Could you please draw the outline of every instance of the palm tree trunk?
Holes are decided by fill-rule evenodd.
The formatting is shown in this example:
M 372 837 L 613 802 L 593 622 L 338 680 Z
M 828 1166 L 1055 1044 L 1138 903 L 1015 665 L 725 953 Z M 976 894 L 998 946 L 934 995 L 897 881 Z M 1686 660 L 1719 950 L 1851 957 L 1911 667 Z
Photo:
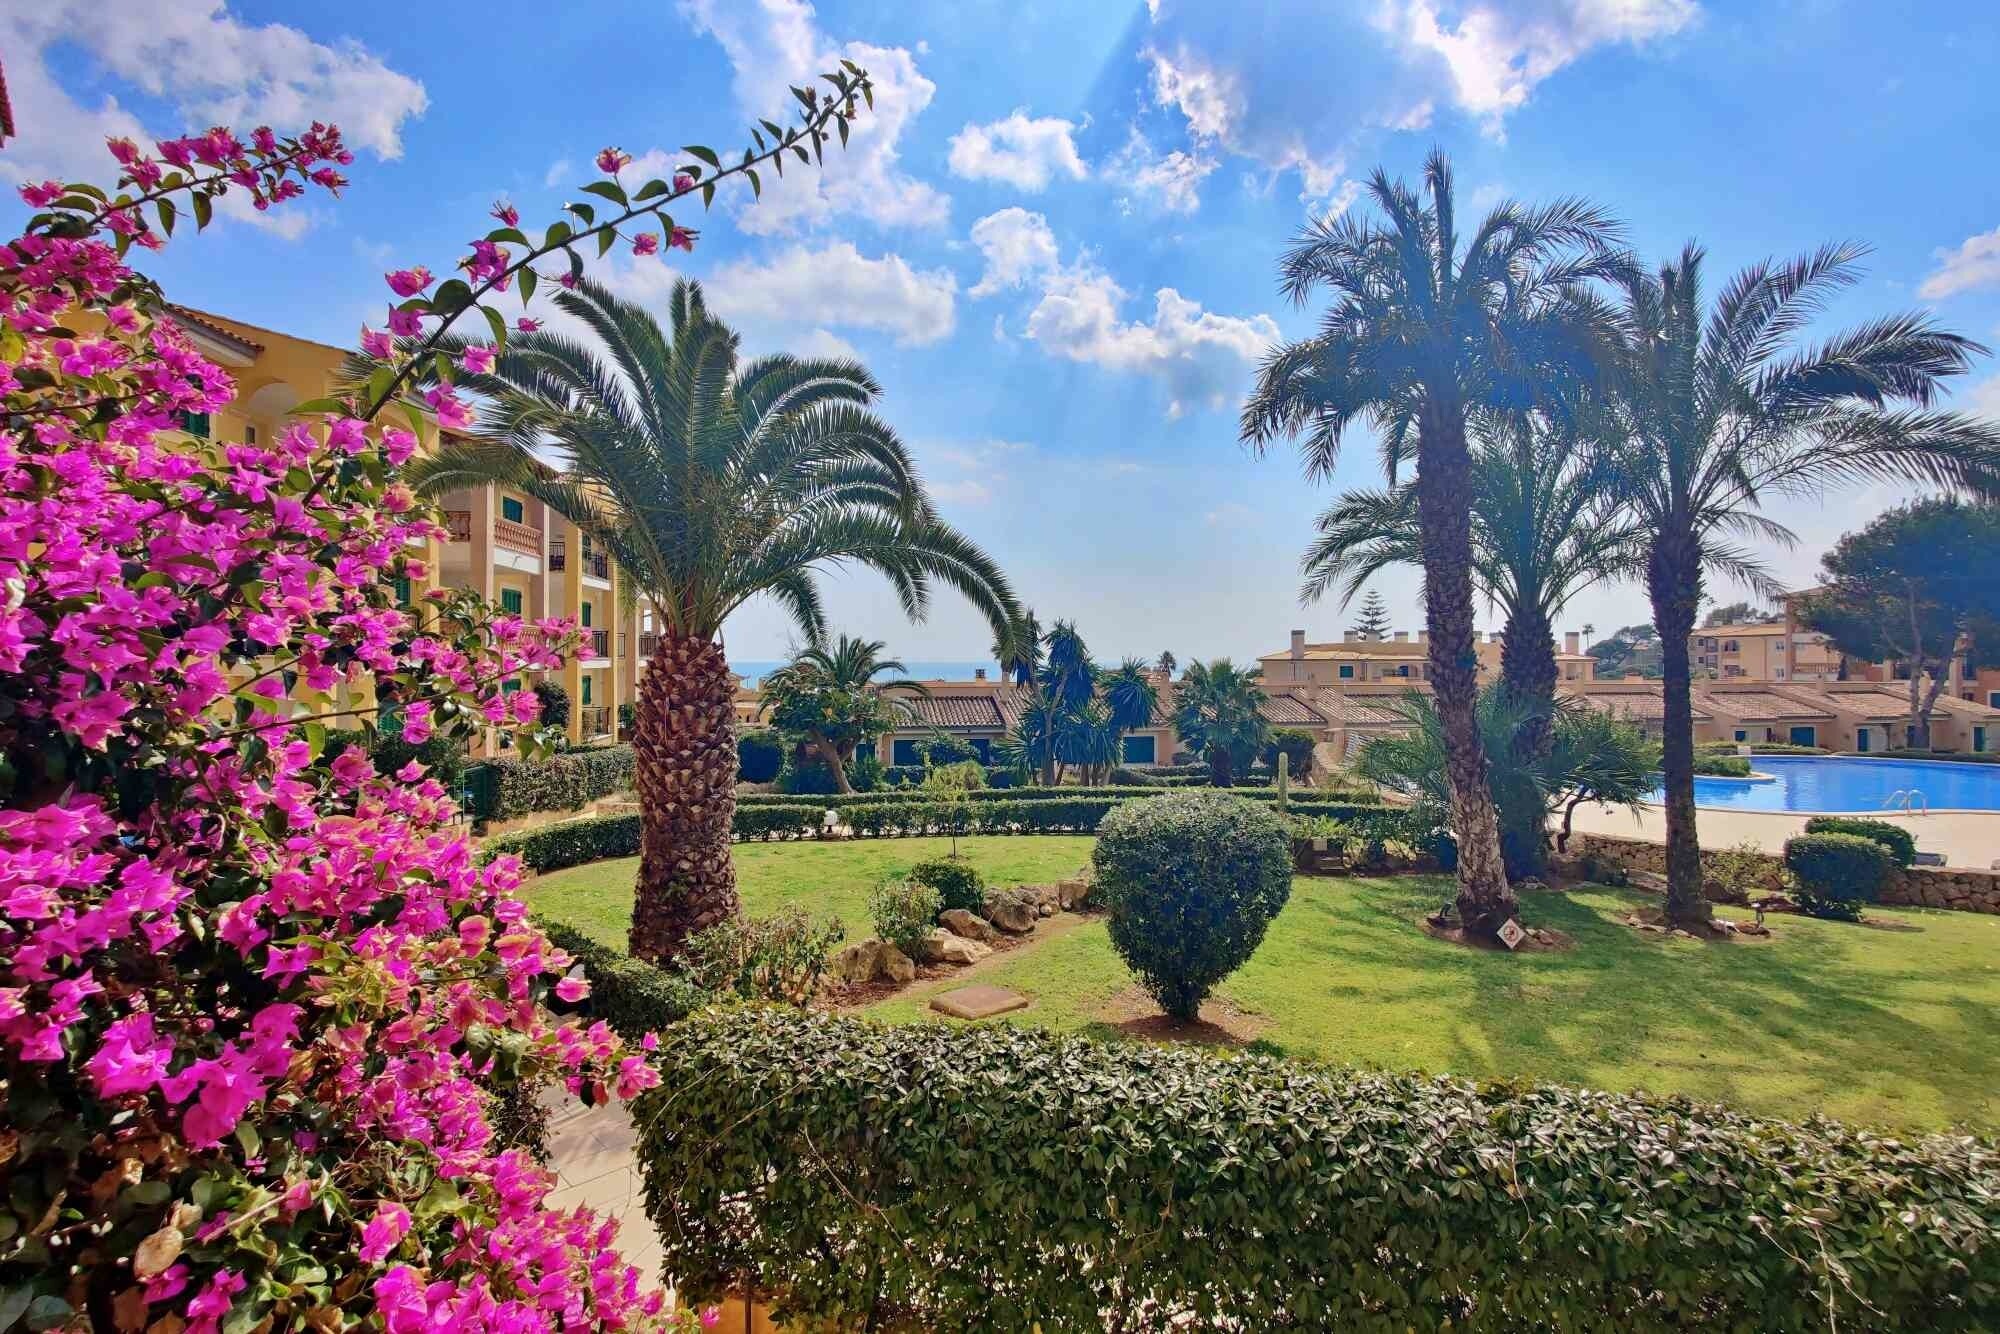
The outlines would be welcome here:
M 1663 680 L 1662 764 L 1665 794 L 1668 893 L 1665 912 L 1673 925 L 1704 932 L 1713 913 L 1701 890 L 1702 877 L 1694 798 L 1694 751 L 1689 638 L 1694 627 L 1702 591 L 1699 549 L 1692 533 L 1663 532 L 1656 536 L 1648 561 L 1647 580 L 1656 629 L 1661 639 Z
M 837 793 L 844 795 L 853 795 L 853 789 L 849 780 L 844 759 L 838 746 L 816 730 L 810 736 L 812 747 L 823 763 L 830 767 Z
M 1462 411 L 1433 405 L 1424 411 L 1420 426 L 1417 490 L 1428 639 L 1428 666 L 1445 745 L 1452 829 L 1458 845 L 1458 911 L 1465 930 L 1490 936 L 1517 913 L 1517 902 L 1504 870 L 1496 812 L 1487 781 L 1487 765 L 1477 719 L 1477 655 L 1474 647 L 1469 462 Z
M 1538 607 L 1526 607 L 1511 614 L 1504 628 L 1501 673 L 1502 686 L 1512 700 L 1533 711 L 1518 730 L 1514 739 L 1515 754 L 1525 763 L 1534 764 L 1547 756 L 1553 746 L 1555 695 L 1559 674 L 1555 642 L 1549 620 Z M 1540 875 L 1549 861 L 1550 838 L 1545 810 L 1501 812 L 1503 851 L 1519 875 Z
M 711 638 L 663 633 L 640 683 L 634 730 L 635 784 L 641 809 L 641 859 L 629 940 L 632 955 L 657 962 L 671 959 L 690 935 L 740 913 L 731 849 L 737 769 L 730 676 L 722 646 Z

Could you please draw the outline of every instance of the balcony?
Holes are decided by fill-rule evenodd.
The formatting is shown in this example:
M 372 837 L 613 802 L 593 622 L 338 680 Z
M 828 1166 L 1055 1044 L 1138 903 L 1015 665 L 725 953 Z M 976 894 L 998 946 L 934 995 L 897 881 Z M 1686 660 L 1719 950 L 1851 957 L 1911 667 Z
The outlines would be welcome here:
M 582 573 L 587 577 L 608 581 L 610 576 L 610 563 L 607 554 L 586 549 L 582 553 L 583 568 Z
M 566 569 L 566 539 L 560 538 L 555 538 L 550 540 L 548 547 L 548 569 L 552 572 L 562 571 Z
M 471 538 L 471 512 L 467 510 L 446 510 L 443 515 L 448 534 L 448 540 L 452 542 L 469 542 Z
M 610 631 L 606 629 L 588 629 L 586 633 L 585 657 L 592 659 L 608 659 L 610 655 Z
M 641 632 L 639 636 L 639 655 L 642 661 L 650 660 L 657 650 L 661 636 L 655 632 Z
M 586 738 L 607 735 L 611 732 L 612 714 L 610 706 L 602 705 L 579 706 L 578 715 L 581 734 Z
M 539 558 L 542 554 L 543 544 L 543 534 L 541 530 L 521 523 L 501 518 L 494 521 L 493 539 L 496 545 L 509 550 Z

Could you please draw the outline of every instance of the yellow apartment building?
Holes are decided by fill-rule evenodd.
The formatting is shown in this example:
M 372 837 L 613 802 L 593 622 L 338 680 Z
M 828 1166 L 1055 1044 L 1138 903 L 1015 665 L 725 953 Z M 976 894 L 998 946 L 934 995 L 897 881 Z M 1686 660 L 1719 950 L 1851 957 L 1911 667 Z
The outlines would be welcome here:
M 1389 636 L 1370 639 L 1350 630 L 1337 642 L 1308 642 L 1304 630 L 1292 630 L 1287 650 L 1259 656 L 1266 693 L 1288 692 L 1297 687 L 1345 688 L 1373 683 L 1400 686 L 1428 680 L 1428 633 L 1398 631 Z M 1581 632 L 1566 632 L 1557 659 L 1560 682 L 1570 684 L 1595 681 L 1596 659 L 1581 651 Z M 1475 634 L 1479 679 L 1483 683 L 1499 676 L 1503 642 L 1500 633 Z
M 397 590 L 405 602 L 421 597 L 426 587 L 467 587 L 509 611 L 532 618 L 565 617 L 583 626 L 583 648 L 554 675 L 571 698 L 569 737 L 574 743 L 619 739 L 619 705 L 634 703 L 640 666 L 650 654 L 653 612 L 621 594 L 618 568 L 584 539 L 575 527 L 530 497 L 495 486 L 451 492 L 442 502 L 447 538 L 426 544 L 427 585 Z M 212 439 L 257 443 L 287 429 L 289 413 L 298 403 L 333 394 L 348 350 L 188 307 L 172 306 L 167 313 L 206 357 L 227 369 L 237 382 L 237 400 L 221 413 L 189 418 L 188 431 Z M 419 447 L 429 452 L 441 439 L 433 418 L 420 412 Z M 485 745 L 504 744 L 504 735 L 488 736 Z

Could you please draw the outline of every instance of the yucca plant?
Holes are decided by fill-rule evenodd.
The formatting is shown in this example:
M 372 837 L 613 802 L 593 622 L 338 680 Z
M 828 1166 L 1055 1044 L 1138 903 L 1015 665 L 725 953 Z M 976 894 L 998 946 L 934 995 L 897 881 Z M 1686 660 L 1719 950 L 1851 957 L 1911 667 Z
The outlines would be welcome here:
M 491 373 L 459 377 L 482 401 L 476 435 L 412 466 L 411 479 L 425 495 L 497 482 L 542 500 L 616 560 L 629 590 L 652 606 L 663 633 L 641 676 L 633 740 L 643 833 L 630 943 L 634 955 L 655 960 L 672 957 L 687 936 L 739 912 L 730 845 L 736 771 L 731 682 L 720 634 L 728 617 L 752 597 L 767 596 L 789 611 L 809 642 L 823 641 L 826 621 L 816 573 L 827 566 L 855 562 L 887 577 L 908 617 L 921 619 L 937 581 L 960 591 L 1000 630 L 1019 615 L 1009 584 L 991 556 L 936 516 L 903 443 L 870 408 L 881 390 L 871 374 L 853 359 L 772 356 L 741 362 L 737 334 L 708 312 L 698 283 L 676 282 L 664 324 L 646 309 L 585 278 L 553 300 L 583 332 L 549 329 L 509 336 Z M 552 470 L 536 456 L 554 452 L 566 470 Z

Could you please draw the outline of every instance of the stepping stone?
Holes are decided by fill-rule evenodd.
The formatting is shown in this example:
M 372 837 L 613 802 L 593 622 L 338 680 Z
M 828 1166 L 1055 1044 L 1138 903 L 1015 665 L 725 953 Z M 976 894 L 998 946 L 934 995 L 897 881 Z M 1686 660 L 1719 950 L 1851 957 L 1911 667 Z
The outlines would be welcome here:
M 931 1008 L 946 1015 L 969 1020 L 982 1019 L 1028 1007 L 1029 1000 L 1025 995 L 1009 989 L 987 985 L 972 985 L 941 994 L 933 999 Z

